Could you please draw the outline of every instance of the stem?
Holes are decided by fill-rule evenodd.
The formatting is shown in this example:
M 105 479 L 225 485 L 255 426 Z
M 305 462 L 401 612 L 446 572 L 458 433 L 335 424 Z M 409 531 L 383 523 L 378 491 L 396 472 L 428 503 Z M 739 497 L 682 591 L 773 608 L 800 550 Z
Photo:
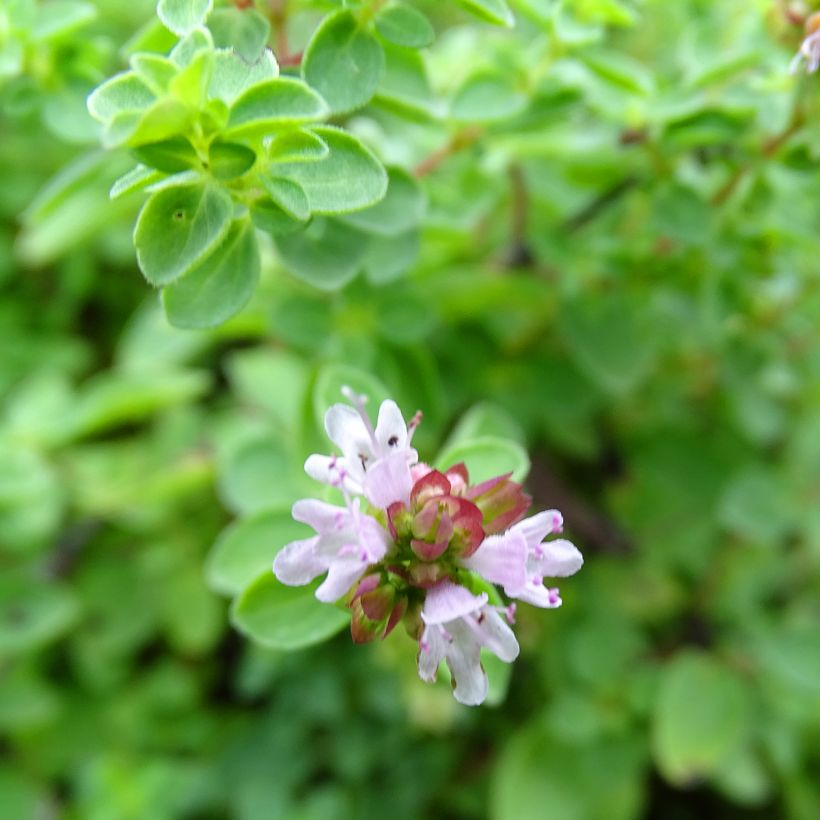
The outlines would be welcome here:
M 275 39 L 275 51 L 277 60 L 280 65 L 294 65 L 293 61 L 293 55 L 289 54 L 289 49 L 287 33 L 287 19 L 288 15 L 287 0 L 269 0 L 269 18 L 274 29 Z
M 483 133 L 483 129 L 477 126 L 469 126 L 455 133 L 446 144 L 423 160 L 415 167 L 414 174 L 418 179 L 435 171 L 446 159 L 474 143 Z
M 520 164 L 514 163 L 509 166 L 508 175 L 511 187 L 511 207 L 510 242 L 504 258 L 505 267 L 526 267 L 532 264 L 534 258 L 526 240 L 527 221 L 529 206 L 529 196 L 524 176 Z
M 575 215 L 566 220 L 563 226 L 564 233 L 572 233 L 579 230 L 592 221 L 610 206 L 616 202 L 638 184 L 639 179 L 633 175 L 622 180 L 598 196 L 588 205 Z

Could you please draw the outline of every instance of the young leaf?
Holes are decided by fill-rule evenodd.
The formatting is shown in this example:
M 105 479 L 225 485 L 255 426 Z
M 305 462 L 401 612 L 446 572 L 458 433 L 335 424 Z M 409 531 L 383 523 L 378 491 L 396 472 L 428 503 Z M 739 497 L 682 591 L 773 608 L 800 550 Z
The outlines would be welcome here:
M 109 192 L 109 198 L 113 200 L 117 199 L 127 194 L 141 189 L 161 179 L 162 174 L 154 169 L 140 164 L 136 166 L 125 174 L 118 178 L 112 185 Z
M 109 123 L 117 115 L 126 112 L 139 112 L 149 107 L 155 100 L 154 94 L 145 82 L 132 71 L 127 71 L 116 75 L 105 82 L 90 95 L 87 102 L 89 112 L 96 119 L 104 123 Z
M 322 159 L 328 156 L 329 150 L 327 143 L 310 130 L 293 129 L 281 133 L 272 140 L 268 147 L 268 155 L 273 163 L 311 162 Z
M 269 36 L 270 25 L 267 19 L 253 8 L 240 9 L 233 7 L 216 9 L 208 18 L 207 25 L 213 35 L 215 45 L 219 48 L 232 50 L 242 59 L 248 63 L 252 63 L 261 57 Z
M 371 99 L 377 88 L 383 68 L 384 58 L 382 49 L 375 37 L 363 28 L 350 11 L 340 11 L 327 17 L 316 30 L 304 54 L 302 65 L 302 77 L 323 96 L 333 113 L 344 113 L 363 106 Z
M 279 126 L 290 124 L 299 124 L 319 120 L 327 114 L 327 108 L 322 98 L 301 81 L 289 78 L 279 78 L 255 85 L 239 97 L 232 106 L 226 135 L 236 136 L 240 133 L 243 137 L 264 136 Z
M 261 177 L 263 186 L 273 201 L 283 209 L 288 215 L 301 222 L 306 221 L 310 216 L 310 208 L 307 196 L 302 188 L 296 183 L 291 180 L 277 177 L 270 174 L 266 174 Z
M 155 143 L 151 143 L 132 149 L 136 158 L 146 165 L 163 172 L 170 173 L 175 173 L 199 166 L 199 158 L 190 142 L 183 137 L 176 137 L 171 139 Z
M 256 85 L 278 78 L 278 65 L 271 51 L 265 51 L 255 62 L 248 62 L 231 50 L 220 49 L 215 52 L 213 73 L 209 90 L 210 97 L 219 99 L 230 105 L 244 92 Z
M 242 144 L 216 140 L 210 144 L 209 153 L 208 167 L 213 177 L 219 180 L 227 180 L 236 178 L 247 172 L 254 164 L 256 160 L 256 154 L 252 149 Z
M 159 0 L 157 14 L 164 25 L 175 34 L 182 37 L 188 34 L 194 29 L 203 23 L 213 6 L 213 0 Z
M 256 642 L 273 649 L 294 650 L 310 646 L 328 639 L 343 629 L 349 621 L 349 615 L 344 611 L 320 602 L 315 597 L 314 592 L 318 582 L 305 587 L 290 587 L 282 585 L 269 570 L 259 576 L 235 601 L 231 611 L 231 621 L 238 630 Z
M 154 94 L 161 95 L 166 92 L 171 82 L 180 69 L 173 61 L 160 55 L 147 53 L 133 54 L 130 61 L 134 71 L 150 88 Z
M 375 18 L 375 25 L 379 34 L 387 40 L 397 45 L 412 48 L 421 48 L 429 45 L 435 40 L 435 32 L 427 17 L 417 10 L 403 2 L 390 2 L 379 10 Z
M 383 167 L 372 153 L 353 136 L 339 129 L 328 126 L 317 126 L 311 130 L 328 145 L 329 153 L 327 157 L 314 163 L 294 162 L 277 164 L 276 170 L 277 176 L 289 178 L 296 182 L 307 194 L 311 212 L 322 214 L 345 213 L 361 209 L 380 201 L 385 195 L 387 187 L 387 175 Z
M 163 302 L 170 324 L 185 329 L 213 327 L 225 321 L 240 310 L 251 296 L 258 281 L 260 264 L 258 248 L 251 221 L 247 218 L 233 223 L 224 241 L 198 266 L 163 290 Z
M 147 201 L 138 218 L 134 233 L 134 240 L 139 265 L 146 279 L 155 286 L 167 285 L 194 268 L 219 244 L 229 229 L 234 206 L 228 192 L 214 185 L 198 184 L 171 187 L 155 192 Z

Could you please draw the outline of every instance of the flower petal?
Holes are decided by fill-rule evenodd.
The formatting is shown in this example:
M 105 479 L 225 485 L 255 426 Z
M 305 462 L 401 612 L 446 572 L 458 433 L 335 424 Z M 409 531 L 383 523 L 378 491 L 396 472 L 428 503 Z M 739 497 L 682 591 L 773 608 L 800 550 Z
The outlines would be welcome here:
M 307 584 L 326 570 L 327 566 L 325 561 L 316 555 L 316 547 L 319 541 L 319 537 L 315 536 L 308 539 L 295 541 L 288 544 L 276 555 L 273 564 L 273 571 L 278 580 L 285 585 L 296 586 Z
M 392 451 L 401 451 L 407 449 L 408 439 L 407 427 L 401 412 L 395 401 L 385 399 L 380 406 L 375 433 L 376 441 L 380 449 L 381 454 L 386 454 Z
M 393 452 L 369 465 L 364 476 L 363 486 L 364 492 L 369 502 L 380 509 L 385 509 L 395 502 L 409 503 L 412 485 L 411 472 L 404 452 Z
M 351 493 L 362 494 L 361 480 L 363 473 L 360 463 L 351 467 L 345 458 L 312 454 L 305 462 L 304 469 L 308 476 L 317 481 L 333 486 L 338 484 L 340 475 L 344 476 L 343 483 L 345 489 Z
M 477 573 L 488 581 L 503 586 L 509 595 L 515 596 L 517 590 L 524 587 L 527 579 L 526 570 L 528 549 L 526 540 L 522 534 L 514 531 L 510 531 L 504 535 L 487 536 L 475 552 L 468 557 L 461 560 L 461 564 L 468 569 Z
M 488 679 L 480 661 L 480 645 L 464 623 L 460 621 L 447 626 L 453 637 L 447 648 L 446 662 L 451 672 L 454 686 L 452 691 L 457 701 L 465 705 L 479 705 L 485 700 L 488 692 Z
M 345 595 L 366 569 L 366 564 L 360 561 L 347 559 L 334 561 L 329 567 L 326 579 L 317 589 L 315 595 L 318 600 L 329 603 L 337 601 Z
M 574 574 L 581 568 L 584 562 L 582 555 L 573 543 L 565 539 L 558 539 L 540 544 L 543 555 L 534 562 L 538 572 L 542 577 L 566 577 Z
M 497 611 L 489 607 L 484 607 L 478 619 L 477 618 L 481 644 L 494 653 L 500 660 L 509 663 L 515 660 L 519 653 L 519 645 L 512 630 Z
M 436 673 L 441 662 L 445 656 L 447 645 L 440 626 L 434 625 L 425 628 L 422 634 L 418 658 L 418 669 L 420 678 L 427 682 L 434 682 L 436 678 Z
M 297 521 L 307 524 L 319 533 L 342 531 L 350 524 L 350 514 L 348 510 L 316 499 L 302 499 L 295 502 L 292 508 L 292 517 Z
M 514 525 L 510 530 L 523 535 L 528 545 L 532 549 L 542 542 L 548 535 L 554 532 L 559 532 L 563 522 L 561 515 L 555 510 L 547 510 L 527 518 Z
M 528 583 L 526 587 L 516 594 L 517 599 L 537 607 L 550 609 L 559 608 L 562 604 L 562 600 L 555 589 L 548 589 L 541 584 Z
M 464 615 L 475 611 L 488 602 L 488 596 L 485 592 L 476 596 L 464 587 L 448 581 L 444 581 L 428 589 L 422 611 L 421 617 L 426 624 L 441 624 L 458 619 Z

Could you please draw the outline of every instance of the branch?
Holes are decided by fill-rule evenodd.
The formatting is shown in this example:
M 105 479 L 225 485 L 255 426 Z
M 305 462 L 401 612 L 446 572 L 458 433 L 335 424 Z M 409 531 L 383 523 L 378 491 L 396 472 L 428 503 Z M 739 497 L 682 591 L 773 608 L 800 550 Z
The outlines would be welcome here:
M 448 142 L 441 148 L 434 152 L 416 166 L 413 174 L 418 178 L 425 176 L 436 170 L 446 159 L 474 143 L 483 133 L 483 129 L 477 126 L 469 126 L 455 133 Z
M 598 196 L 588 205 L 575 215 L 569 218 L 564 222 L 562 230 L 567 233 L 572 233 L 576 232 L 598 217 L 602 212 L 615 203 L 639 183 L 639 179 L 633 175 L 622 180 Z

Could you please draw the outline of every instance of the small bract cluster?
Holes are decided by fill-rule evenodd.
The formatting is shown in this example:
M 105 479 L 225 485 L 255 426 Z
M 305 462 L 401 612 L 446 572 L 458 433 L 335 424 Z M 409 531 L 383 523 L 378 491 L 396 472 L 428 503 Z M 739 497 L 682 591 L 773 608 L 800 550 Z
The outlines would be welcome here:
M 276 557 L 272 569 L 282 584 L 303 585 L 326 573 L 315 594 L 319 600 L 330 603 L 344 599 L 351 611 L 351 634 L 356 643 L 386 637 L 401 622 L 419 645 L 418 668 L 421 679 L 432 683 L 443 660 L 450 670 L 455 698 L 468 706 L 479 704 L 487 697 L 488 681 L 479 656 L 484 647 L 506 663 L 515 660 L 520 650 L 510 624 L 514 623 L 515 602 L 505 606 L 493 585 L 501 585 L 506 596 L 548 609 L 562 605 L 558 589 L 545 586 L 544 579 L 573 575 L 584 561 L 574 544 L 562 538 L 545 540 L 563 530 L 562 514 L 552 509 L 524 519 L 532 500 L 508 474 L 471 485 L 467 466 L 458 463 L 442 473 L 421 462 L 411 444 L 419 413 L 407 425 L 395 401 L 382 402 L 375 429 L 365 409 L 366 398 L 347 389 L 343 392 L 353 406 L 338 404 L 329 408 L 324 421 L 328 435 L 341 451 L 341 455 L 310 455 L 304 469 L 313 478 L 341 490 L 344 507 L 311 498 L 297 501 L 292 516 L 314 528 L 315 536 L 287 544 Z

